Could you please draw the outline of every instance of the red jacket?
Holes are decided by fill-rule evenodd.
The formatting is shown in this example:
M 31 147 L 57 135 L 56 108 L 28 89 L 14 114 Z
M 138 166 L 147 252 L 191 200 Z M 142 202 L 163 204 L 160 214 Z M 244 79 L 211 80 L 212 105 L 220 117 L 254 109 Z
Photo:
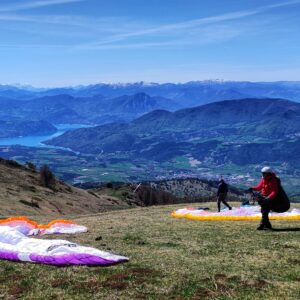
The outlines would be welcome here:
M 262 179 L 256 187 L 253 187 L 253 190 L 257 191 L 261 191 L 262 195 L 271 199 L 275 198 L 278 195 L 279 191 L 279 184 L 278 179 L 277 179 L 275 174 L 272 174 L 272 177 L 268 178 L 262 178 Z

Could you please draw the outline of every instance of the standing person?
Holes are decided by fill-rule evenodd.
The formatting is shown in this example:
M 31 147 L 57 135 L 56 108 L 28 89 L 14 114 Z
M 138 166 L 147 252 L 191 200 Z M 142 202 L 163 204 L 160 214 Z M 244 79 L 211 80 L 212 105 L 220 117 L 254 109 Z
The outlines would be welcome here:
M 221 178 L 220 181 L 219 186 L 218 184 L 217 198 L 218 212 L 220 212 L 221 204 L 221 202 L 229 208 L 230 211 L 232 208 L 226 201 L 226 199 L 228 191 L 228 186 L 225 182 L 223 178 Z
M 266 166 L 261 169 L 262 174 L 262 178 L 258 185 L 254 187 L 249 188 L 250 192 L 254 191 L 258 191 L 262 194 L 258 196 L 258 203 L 261 207 L 262 218 L 260 224 L 257 228 L 257 230 L 272 230 L 272 226 L 269 220 L 269 213 L 271 210 L 277 212 L 284 212 L 288 210 L 290 206 L 288 197 L 281 186 L 280 180 L 275 174 L 271 168 Z

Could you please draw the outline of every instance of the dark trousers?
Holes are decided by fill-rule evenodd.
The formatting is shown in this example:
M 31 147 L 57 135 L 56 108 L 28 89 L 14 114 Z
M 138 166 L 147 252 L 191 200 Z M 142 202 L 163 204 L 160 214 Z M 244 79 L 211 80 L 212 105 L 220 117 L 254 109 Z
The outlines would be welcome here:
M 289 203 L 290 202 L 283 201 L 279 201 L 283 199 L 278 198 L 270 199 L 267 198 L 267 199 L 260 200 L 262 199 L 258 199 L 258 203 L 261 207 L 262 219 L 261 223 L 264 224 L 270 224 L 269 217 L 269 213 L 270 211 L 279 212 L 284 212 L 288 210 L 290 206 Z
M 218 196 L 217 200 L 218 210 L 220 213 L 221 203 L 221 202 L 226 206 L 229 208 L 231 208 L 231 207 L 225 200 L 227 196 L 227 193 L 220 193 Z
M 265 225 L 269 225 L 270 224 L 269 217 L 269 212 L 271 211 L 272 207 L 272 201 L 270 199 L 266 199 L 268 200 L 259 201 L 259 203 L 261 207 L 262 218 L 261 223 Z

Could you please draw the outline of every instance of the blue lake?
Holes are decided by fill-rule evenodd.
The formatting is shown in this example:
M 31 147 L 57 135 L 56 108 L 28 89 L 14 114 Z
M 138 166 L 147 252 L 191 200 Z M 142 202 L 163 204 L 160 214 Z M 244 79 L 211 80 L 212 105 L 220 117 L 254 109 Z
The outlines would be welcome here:
M 50 147 L 48 146 L 43 144 L 42 142 L 58 136 L 66 132 L 67 131 L 76 129 L 80 128 L 84 128 L 91 127 L 90 125 L 76 124 L 55 124 L 54 126 L 59 130 L 55 133 L 50 135 L 36 136 L 17 137 L 11 138 L 0 138 L 0 144 L 1 146 L 6 145 L 19 145 L 31 147 Z

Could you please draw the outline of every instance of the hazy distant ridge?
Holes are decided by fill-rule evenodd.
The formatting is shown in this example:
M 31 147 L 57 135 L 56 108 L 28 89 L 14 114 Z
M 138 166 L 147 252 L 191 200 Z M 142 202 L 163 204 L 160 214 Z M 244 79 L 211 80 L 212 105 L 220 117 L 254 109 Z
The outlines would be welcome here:
M 254 97 L 263 98 L 282 98 L 296 101 L 300 101 L 300 82 L 287 81 L 273 82 L 219 81 L 208 80 L 206 81 L 195 81 L 184 83 L 165 83 L 161 84 L 155 83 L 147 83 L 143 82 L 122 84 L 107 84 L 103 83 L 85 86 L 42 89 L 31 88 L 27 87 L 25 88 L 6 85 L 0 85 L 0 96 L 18 99 L 27 99 L 48 96 L 55 96 L 63 94 L 67 94 L 76 97 L 91 97 L 101 95 L 109 98 L 118 97 L 125 95 L 132 95 L 138 93 L 145 93 L 151 96 L 158 96 L 163 97 L 177 101 L 183 106 L 188 107 L 221 100 L 232 99 L 237 99 Z

